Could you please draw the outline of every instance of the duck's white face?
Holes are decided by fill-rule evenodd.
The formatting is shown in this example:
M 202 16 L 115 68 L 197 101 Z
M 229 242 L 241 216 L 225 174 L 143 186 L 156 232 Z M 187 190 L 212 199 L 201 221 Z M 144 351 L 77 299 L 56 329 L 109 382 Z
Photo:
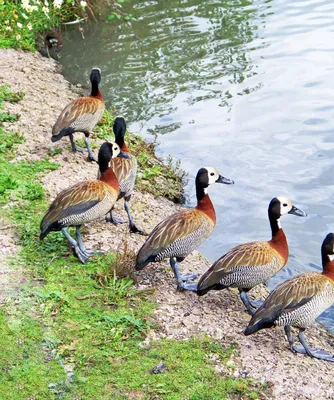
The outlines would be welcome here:
M 112 159 L 117 157 L 120 153 L 120 147 L 114 142 L 111 141 L 109 142 L 112 146 Z M 110 161 L 109 160 L 108 167 L 112 166 L 111 165 Z
M 211 167 L 205 167 L 208 173 L 208 185 L 210 185 L 216 182 L 219 178 L 219 173 L 215 168 Z
M 110 142 L 111 146 L 112 144 L 112 149 L 113 155 L 112 153 L 112 158 L 114 158 L 118 156 L 120 152 L 120 147 L 114 142 Z
M 292 210 L 293 204 L 288 198 L 281 196 L 277 197 L 278 201 L 279 199 L 280 205 L 280 215 L 282 216 L 287 214 Z

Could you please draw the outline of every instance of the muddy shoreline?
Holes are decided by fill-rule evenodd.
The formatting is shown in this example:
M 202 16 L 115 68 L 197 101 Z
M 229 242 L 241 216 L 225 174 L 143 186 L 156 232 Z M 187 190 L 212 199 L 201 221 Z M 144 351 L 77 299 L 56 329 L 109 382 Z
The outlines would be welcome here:
M 272 399 L 334 399 L 334 365 L 297 354 L 291 353 L 288 349 L 283 330 L 279 328 L 265 331 L 246 338 L 242 333 L 250 317 L 244 312 L 236 290 L 227 290 L 206 295 L 199 299 L 195 293 L 176 292 L 173 276 L 167 262 L 151 265 L 139 274 L 137 283 L 140 288 L 155 287 L 154 297 L 158 305 L 155 312 L 155 318 L 159 328 L 150 334 L 150 340 L 162 337 L 187 339 L 194 335 L 207 335 L 221 341 L 223 345 L 236 344 L 236 350 L 228 368 L 218 363 L 214 366 L 219 374 L 252 377 L 262 382 L 267 382 L 271 385 Z M 84 154 L 72 154 L 68 141 L 64 140 L 54 144 L 50 139 L 52 126 L 62 108 L 77 94 L 61 73 L 61 67 L 54 60 L 43 58 L 37 53 L 28 53 L 11 50 L 0 50 L 0 84 L 10 84 L 12 91 L 21 91 L 25 93 L 24 99 L 16 104 L 6 103 L 6 111 L 21 115 L 17 122 L 8 125 L 8 129 L 24 135 L 26 141 L 19 146 L 16 159 L 42 159 L 49 156 L 49 152 L 56 147 L 62 147 L 62 152 L 51 159 L 61 165 L 59 169 L 46 174 L 42 179 L 43 185 L 51 199 L 64 188 L 80 180 L 96 178 L 96 164 L 87 162 Z M 88 247 L 99 248 L 108 251 L 117 251 L 125 240 L 131 249 L 137 251 L 145 239 L 138 235 L 130 234 L 126 225 L 116 227 L 101 221 L 86 226 L 84 239 Z M 161 219 L 177 210 L 179 206 L 168 200 L 136 191 L 131 202 L 132 213 L 138 225 L 149 232 Z M 24 274 L 20 277 L 14 276 L 6 265 L 6 257 L 16 251 L 15 227 L 0 232 L 1 253 L 0 258 L 0 300 L 4 301 L 14 288 L 18 288 L 24 281 Z M 305 333 L 311 344 L 332 351 L 334 347 L 334 337 L 318 324 Z M 211 264 L 200 253 L 195 252 L 182 263 L 182 272 L 204 272 Z M 126 218 L 122 202 L 118 202 L 116 209 L 117 215 Z M 252 291 L 258 296 L 265 296 L 268 290 L 263 287 Z

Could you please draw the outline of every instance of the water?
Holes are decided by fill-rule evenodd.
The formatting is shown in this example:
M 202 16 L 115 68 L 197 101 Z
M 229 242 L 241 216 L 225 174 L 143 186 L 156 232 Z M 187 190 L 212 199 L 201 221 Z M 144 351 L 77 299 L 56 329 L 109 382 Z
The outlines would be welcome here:
M 291 198 L 295 205 L 307 211 L 307 219 L 289 215 L 281 219 L 288 239 L 291 253 L 287 266 L 268 283 L 270 288 L 288 277 L 310 270 L 321 271 L 320 247 L 325 235 L 334 229 L 333 185 L 334 117 L 334 27 L 333 23 L 334 3 L 330 0 L 279 1 L 247 0 L 231 1 L 175 0 L 142 2 L 127 0 L 122 11 L 136 15 L 137 21 L 130 24 L 120 21 L 84 27 L 81 33 L 76 26 L 66 29 L 65 44 L 61 59 L 66 77 L 73 82 L 87 83 L 90 67 L 101 66 L 103 75 L 102 88 L 108 106 L 126 117 L 131 131 L 136 132 L 151 140 L 156 136 L 159 143 L 158 151 L 163 158 L 170 154 L 176 159 L 181 159 L 183 168 L 189 173 L 189 183 L 186 188 L 189 205 L 195 204 L 194 177 L 201 166 L 214 166 L 224 175 L 235 180 L 235 186 L 215 185 L 209 189 L 218 215 L 216 230 L 200 249 L 212 262 L 233 246 L 244 242 L 271 238 L 266 208 L 271 198 L 281 194 Z M 325 326 L 334 331 L 334 306 L 319 319 Z

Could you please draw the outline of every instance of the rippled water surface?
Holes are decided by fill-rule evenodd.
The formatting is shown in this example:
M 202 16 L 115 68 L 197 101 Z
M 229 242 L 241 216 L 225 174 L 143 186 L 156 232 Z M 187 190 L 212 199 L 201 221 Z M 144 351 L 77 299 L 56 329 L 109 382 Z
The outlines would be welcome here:
M 321 271 L 320 247 L 325 235 L 334 229 L 333 185 L 334 181 L 334 26 L 333 22 L 334 6 L 333 0 L 275 1 L 208 1 L 198 0 L 140 1 L 126 0 L 123 10 L 136 16 L 138 21 L 130 23 L 116 21 L 83 27 L 83 32 L 76 26 L 67 29 L 61 61 L 64 65 L 66 77 L 73 82 L 86 84 L 91 66 L 101 66 L 103 75 L 102 90 L 109 106 L 126 117 L 130 130 L 153 140 L 156 134 L 160 146 L 158 150 L 163 157 L 169 154 L 182 161 L 182 166 L 189 174 L 189 183 L 186 190 L 190 205 L 195 204 L 194 177 L 201 166 L 214 166 L 224 175 L 235 180 L 235 186 L 215 185 L 209 189 L 217 213 L 217 226 L 210 238 L 201 246 L 201 251 L 213 261 L 235 245 L 248 241 L 270 238 L 267 208 L 269 201 L 277 195 L 286 195 L 299 207 L 307 211 L 308 218 L 299 218 L 292 215 L 285 216 L 282 221 L 290 246 L 290 258 L 286 267 L 269 282 L 270 289 L 288 277 L 310 270 Z M 334 331 L 334 307 L 322 316 L 320 321 Z

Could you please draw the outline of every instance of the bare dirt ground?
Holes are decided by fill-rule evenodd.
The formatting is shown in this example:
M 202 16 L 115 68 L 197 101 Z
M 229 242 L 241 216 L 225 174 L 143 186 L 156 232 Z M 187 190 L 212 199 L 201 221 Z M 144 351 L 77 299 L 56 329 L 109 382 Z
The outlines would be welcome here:
M 158 306 L 154 314 L 160 329 L 151 334 L 149 340 L 165 337 L 186 339 L 194 335 L 208 335 L 221 341 L 223 346 L 228 346 L 232 343 L 238 345 L 228 369 L 216 362 L 216 369 L 218 373 L 236 376 L 248 376 L 272 384 L 272 394 L 269 399 L 334 399 L 334 364 L 324 362 L 289 352 L 282 328 L 264 331 L 246 338 L 242 333 L 249 319 L 235 290 L 227 290 L 209 294 L 201 298 L 193 293 L 176 291 L 172 273 L 167 262 L 150 265 L 138 275 L 138 286 L 142 288 L 154 286 L 156 290 L 154 295 Z M 51 128 L 62 108 L 76 95 L 65 80 L 57 63 L 38 54 L 24 53 L 11 50 L 0 50 L 0 84 L 10 84 L 13 91 L 23 91 L 25 95 L 24 100 L 17 104 L 7 104 L 6 108 L 9 112 L 20 114 L 20 119 L 9 127 L 25 136 L 26 140 L 19 148 L 17 159 L 27 158 L 36 159 L 47 157 L 49 150 L 59 146 L 64 149 L 62 153 L 53 158 L 61 167 L 45 176 L 42 181 L 51 199 L 65 187 L 84 179 L 96 179 L 97 164 L 86 162 L 86 155 L 80 154 L 72 155 L 67 139 L 54 144 L 50 142 Z M 126 239 L 131 249 L 138 250 L 145 239 L 139 235 L 129 234 L 126 225 L 116 226 L 100 221 L 86 226 L 84 238 L 87 247 L 99 248 L 115 252 Z M 136 192 L 131 203 L 133 215 L 138 224 L 149 232 L 159 221 L 179 208 L 168 200 Z M 15 237 L 15 228 L 0 231 L 1 258 L 0 269 L 0 289 L 3 301 L 13 287 L 17 288 L 20 281 L 13 277 L 5 261 L 6 255 L 16 250 Z M 317 324 L 305 334 L 312 344 L 334 352 L 334 337 L 326 332 L 320 325 Z M 204 272 L 211 263 L 198 253 L 194 253 L 182 263 L 183 272 Z M 118 204 L 116 210 L 121 217 L 126 218 L 122 204 Z M 266 294 L 266 288 L 260 288 L 256 294 L 262 296 Z

